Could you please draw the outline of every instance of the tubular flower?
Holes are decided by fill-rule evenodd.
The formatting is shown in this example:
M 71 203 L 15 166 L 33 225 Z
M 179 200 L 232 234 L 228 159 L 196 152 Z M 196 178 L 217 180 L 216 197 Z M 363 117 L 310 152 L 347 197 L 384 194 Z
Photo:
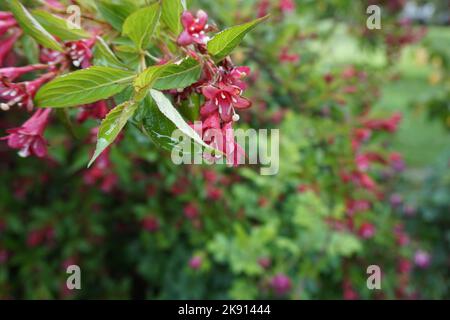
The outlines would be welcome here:
M 40 109 L 34 113 L 32 117 L 25 122 L 21 127 L 7 130 L 9 135 L 0 139 L 7 140 L 8 146 L 14 149 L 19 149 L 19 156 L 26 157 L 33 155 L 42 158 L 47 155 L 47 143 L 43 136 L 46 126 L 47 126 L 51 109 Z
M 9 110 L 11 106 L 16 105 L 16 103 L 18 107 L 25 107 L 28 111 L 32 110 L 34 106 L 33 99 L 36 93 L 41 86 L 55 76 L 55 74 L 51 72 L 43 75 L 35 80 L 17 83 L 12 83 L 3 79 L 0 80 L 0 99 L 3 101 L 0 105 L 1 109 L 5 111 Z
M 11 12 L 0 12 L 0 36 L 4 35 L 10 28 L 17 26 L 17 22 Z
M 6 57 L 11 51 L 15 43 L 22 34 L 22 31 L 18 31 L 8 38 L 0 40 L 0 67 L 3 66 L 4 61 Z
M 20 67 L 13 67 L 1 68 L 0 71 L 0 78 L 4 78 L 10 81 L 14 81 L 15 80 L 21 76 L 27 73 L 38 70 L 47 69 L 48 67 L 47 65 L 41 64 L 37 64 L 35 65 L 31 65 Z

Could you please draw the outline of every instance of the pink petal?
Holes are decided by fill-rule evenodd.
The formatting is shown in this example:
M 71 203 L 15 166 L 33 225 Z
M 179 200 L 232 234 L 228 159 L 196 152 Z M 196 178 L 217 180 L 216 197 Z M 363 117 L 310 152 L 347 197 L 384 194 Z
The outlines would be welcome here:
M 214 99 L 217 94 L 220 90 L 213 86 L 207 86 L 202 88 L 202 94 L 209 100 Z
M 8 138 L 8 146 L 11 148 L 16 149 L 21 148 L 23 141 L 23 136 L 16 134 L 12 133 L 14 134 L 10 134 L 7 138 Z
M 182 24 L 186 30 L 187 29 L 194 23 L 194 18 L 191 12 L 187 11 L 184 11 L 181 16 L 181 20 Z
M 38 157 L 42 158 L 46 156 L 47 154 L 47 148 L 45 140 L 41 137 L 36 137 L 35 141 L 32 143 L 31 147 L 34 154 Z
M 209 115 L 211 113 L 217 110 L 218 106 L 214 104 L 212 100 L 209 100 L 203 105 L 200 111 L 200 114 L 203 116 Z
M 197 13 L 198 24 L 203 28 L 206 24 L 208 19 L 208 16 L 206 12 L 202 10 L 198 10 Z
M 233 161 L 233 165 L 236 166 L 245 162 L 244 160 L 246 155 L 245 152 L 245 151 L 240 145 L 236 143 L 235 146 L 235 151 Z
M 203 127 L 204 129 L 209 128 L 220 128 L 220 120 L 217 113 L 212 113 L 203 123 Z
M 182 46 L 186 46 L 192 43 L 194 40 L 190 34 L 189 34 L 185 29 L 180 35 L 177 40 L 178 44 Z
M 219 112 L 221 117 L 223 121 L 228 122 L 232 120 L 232 117 L 233 115 L 231 111 L 232 111 L 231 105 L 226 106 L 220 107 L 219 108 Z
M 245 109 L 250 107 L 251 106 L 251 102 L 248 100 L 242 97 L 238 96 L 235 96 L 232 98 L 233 102 L 233 106 L 238 109 Z
M 233 69 L 231 73 L 232 77 L 239 79 L 248 76 L 250 73 L 250 68 L 246 66 L 240 66 L 242 67 L 237 67 Z
M 192 36 L 193 40 L 193 41 L 199 44 L 203 44 L 207 42 L 206 41 L 208 37 L 204 34 L 196 34 Z

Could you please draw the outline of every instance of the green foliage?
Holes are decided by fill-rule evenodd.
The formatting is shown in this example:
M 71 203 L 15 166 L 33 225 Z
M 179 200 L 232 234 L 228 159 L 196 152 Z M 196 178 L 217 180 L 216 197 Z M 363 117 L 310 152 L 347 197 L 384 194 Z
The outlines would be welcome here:
M 132 72 L 126 71 L 122 69 L 118 69 L 107 67 L 96 66 L 91 68 L 77 71 L 60 77 L 48 83 L 41 88 L 36 95 L 35 101 L 39 107 L 51 107 L 55 108 L 64 107 L 72 107 L 77 105 L 91 103 L 108 98 L 122 91 L 128 85 L 132 82 L 135 77 Z
M 195 59 L 191 58 L 186 58 L 178 63 L 169 65 L 167 68 L 164 68 L 155 83 L 154 86 L 155 89 L 159 90 L 180 89 L 185 88 L 198 81 L 201 73 L 201 67 L 199 63 Z
M 124 22 L 123 27 L 123 34 L 127 36 L 132 39 L 136 46 L 140 49 L 146 48 L 149 43 L 150 43 L 151 37 L 160 18 L 161 11 L 159 3 L 156 3 L 150 6 L 140 9 L 136 11 L 132 14 L 128 16 Z
M 180 18 L 182 11 L 186 9 L 185 4 L 183 5 L 184 0 L 163 0 L 161 5 L 162 9 L 162 20 L 167 27 L 176 35 L 180 34 L 182 27 L 181 23 Z
M 422 155 L 427 151 L 405 143 L 401 135 L 409 135 L 413 142 L 429 133 L 431 126 L 425 119 L 422 127 L 401 125 L 399 136 L 373 130 L 360 151 L 377 153 L 387 160 L 396 143 L 420 156 L 421 162 L 407 162 L 406 172 L 394 174 L 389 165 L 375 164 L 364 171 L 376 182 L 376 193 L 342 182 L 343 169 L 356 170 L 351 138 L 365 116 L 383 117 L 400 107 L 406 118 L 429 112 L 446 125 L 448 66 L 444 57 L 445 41 L 423 45 L 432 54 L 426 65 L 443 74 L 442 79 L 431 85 L 411 59 L 405 66 L 399 50 L 391 52 L 379 32 L 360 37 L 359 21 L 365 25 L 364 3 L 343 0 L 298 2 L 296 11 L 284 13 L 271 1 L 271 19 L 264 22 L 266 27 L 247 33 L 265 18 L 246 23 L 255 17 L 255 1 L 191 1 L 191 10 L 207 9 L 211 24 L 235 26 L 213 36 L 206 48 L 217 61 L 232 53 L 236 66 L 247 65 L 252 69 L 247 93 L 254 106 L 242 113 L 236 128 L 280 129 L 280 170 L 276 176 L 260 176 L 260 165 L 244 165 L 234 169 L 223 166 L 174 165 L 165 149 L 171 151 L 179 143 L 170 137 L 177 128 L 200 148 L 206 146 L 188 122 L 198 120 L 199 108 L 205 102 L 198 90 L 181 104 L 171 92 L 188 87 L 200 79 L 204 55 L 198 60 L 187 56 L 174 42 L 182 29 L 180 21 L 184 1 L 79 0 L 85 14 L 107 22 L 95 46 L 93 67 L 61 75 L 41 88 L 34 98 L 39 107 L 53 107 L 51 123 L 44 136 L 49 140 L 49 159 L 20 158 L 0 146 L 0 299 L 101 299 L 348 299 L 348 284 L 360 299 L 429 298 L 448 298 L 449 155 L 442 150 L 442 159 L 433 167 Z M 62 45 L 50 34 L 69 40 L 82 36 L 82 30 L 66 31 L 58 17 L 32 10 L 34 21 L 17 1 L 11 1 L 20 24 L 28 24 L 27 35 L 15 47 L 20 59 L 38 64 L 38 44 L 57 50 Z M 91 119 L 81 124 L 74 123 L 81 109 L 66 108 L 103 100 L 116 105 L 101 122 Z M 67 292 L 64 286 L 67 277 L 65 265 L 81 265 L 83 290 Z M 383 274 L 381 290 L 367 290 L 366 267 L 373 264 L 380 265 Z M 281 273 L 291 280 L 291 289 L 280 295 L 274 290 L 272 280 Z M 414 263 L 414 254 L 419 248 L 431 253 L 430 267 L 422 269 Z M 370 200 L 371 206 L 355 214 L 348 212 L 348 198 Z M 93 150 L 91 129 L 99 125 L 97 144 L 90 168 L 85 167 Z M 385 30 L 400 32 L 395 25 L 396 15 L 386 11 Z M 364 238 L 358 230 L 366 222 L 376 227 L 373 237 Z M 9 128 L 17 114 L 6 112 L 0 124 Z M 399 192 L 404 200 L 399 206 L 390 205 L 389 198 Z M 407 245 L 400 245 L 399 229 L 409 233 Z M 169 51 L 177 58 L 162 64 L 159 58 Z M 199 268 L 189 266 L 192 257 L 202 258 Z M 410 264 L 411 272 L 399 271 L 405 261 Z M 349 66 L 359 75 L 348 78 Z M 161 5 L 161 21 L 153 10 Z M 264 152 L 271 145 L 258 141 Z M 108 154 L 108 163 L 96 157 Z M 299 55 L 298 62 L 284 55 Z M 444 134 L 429 141 L 448 139 Z M 376 57 L 381 63 L 366 63 Z M 197 210 L 189 216 L 189 205 Z
M 71 41 L 89 38 L 89 34 L 84 30 L 80 29 L 69 21 L 68 21 L 43 10 L 33 10 L 32 13 L 34 17 L 43 27 L 49 33 L 57 37 L 62 40 L 67 41 Z
M 129 0 L 118 1 L 110 0 L 100 0 L 96 1 L 96 5 L 101 16 L 117 30 L 117 31 L 122 32 L 122 27 L 127 17 L 137 10 L 138 8 L 135 1 Z
M 217 60 L 221 60 L 230 54 L 239 44 L 242 41 L 246 34 L 256 27 L 260 23 L 267 19 L 267 16 L 266 16 L 244 24 L 228 28 L 222 31 L 217 34 L 208 42 L 207 47 L 209 53 Z
M 9 5 L 11 11 L 14 15 L 22 29 L 39 43 L 45 47 L 55 50 L 59 51 L 63 51 L 62 47 L 50 33 L 42 26 L 22 4 L 17 0 L 10 0 Z
M 111 110 L 102 122 L 99 128 L 97 139 L 97 145 L 93 156 L 88 165 L 88 168 L 96 159 L 117 137 L 123 128 L 127 124 L 128 119 L 132 117 L 138 106 L 136 102 L 132 101 L 127 101 L 117 106 Z

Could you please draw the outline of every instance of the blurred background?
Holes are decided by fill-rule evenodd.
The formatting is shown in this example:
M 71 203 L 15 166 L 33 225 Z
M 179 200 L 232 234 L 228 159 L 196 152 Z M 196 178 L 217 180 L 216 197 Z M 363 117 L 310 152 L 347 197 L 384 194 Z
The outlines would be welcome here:
M 196 0 L 188 2 L 190 10 L 205 9 L 210 20 L 222 29 L 270 13 L 270 19 L 248 35 L 233 56 L 235 64 L 251 66 L 247 95 L 254 106 L 241 114 L 240 128 L 280 128 L 280 172 L 273 176 L 260 176 L 258 166 L 248 165 L 232 168 L 223 166 L 173 165 L 168 152 L 160 149 L 130 125 L 120 141 L 111 148 L 109 159 L 87 170 L 86 166 L 94 145 L 89 131 L 99 123 L 91 119 L 78 125 L 78 140 L 72 136 L 56 115 L 45 134 L 49 142 L 49 158 L 21 158 L 2 141 L 0 145 L 0 299 L 220 299 L 449 299 L 450 235 L 450 139 L 450 6 L 448 1 L 358 0 Z M 69 291 L 66 287 L 66 266 L 79 264 L 82 274 L 82 290 Z M 26 119 L 24 113 L 2 112 L 0 116 L 0 136 Z M 368 265 L 378 265 L 382 270 L 381 290 L 369 290 L 366 285 Z M 368 30 L 366 9 L 371 3 L 381 7 L 381 29 Z M 27 39 L 17 43 L 9 58 L 29 60 Z

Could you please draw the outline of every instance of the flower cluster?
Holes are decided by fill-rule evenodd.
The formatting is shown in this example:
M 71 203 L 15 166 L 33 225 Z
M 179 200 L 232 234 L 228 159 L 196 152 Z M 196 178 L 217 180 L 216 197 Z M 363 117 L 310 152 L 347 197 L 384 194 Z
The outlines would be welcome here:
M 92 65 L 93 54 L 92 50 L 97 40 L 98 30 L 92 30 L 90 38 L 76 41 L 59 41 L 64 51 L 57 51 L 39 46 L 39 64 L 16 66 L 18 60 L 15 56 L 13 48 L 23 33 L 12 13 L 8 12 L 0 12 L 0 110 L 9 112 L 14 106 L 32 113 L 35 106 L 33 100 L 40 87 L 57 76 L 78 68 L 84 69 Z M 47 142 L 44 137 L 44 133 L 50 118 L 51 109 L 39 109 L 27 120 L 20 127 L 7 130 L 8 135 L 0 139 L 7 141 L 8 147 L 19 150 L 19 155 L 24 157 L 33 156 L 43 158 L 47 156 Z M 109 154 L 106 152 L 99 164 L 86 173 L 85 182 L 91 184 L 100 179 L 102 190 L 109 191 L 114 187 L 116 178 L 109 170 Z M 108 112 L 108 104 L 103 100 L 89 105 L 81 106 L 77 119 L 81 123 L 90 118 L 102 120 Z M 51 9 L 60 10 L 65 8 L 59 1 L 53 0 L 45 2 Z M 28 80 L 31 75 L 38 74 L 34 80 L 20 81 L 26 75 Z
M 200 119 L 202 123 L 201 129 L 194 127 L 206 143 L 226 156 L 227 163 L 237 165 L 245 155 L 244 151 L 235 141 L 232 123 L 238 121 L 240 117 L 236 110 L 248 109 L 252 103 L 242 96 L 247 84 L 242 79 L 250 74 L 250 68 L 245 66 L 239 67 L 234 65 L 229 57 L 216 64 L 206 53 L 207 32 L 214 28 L 207 24 L 208 15 L 200 9 L 195 16 L 189 11 L 185 11 L 181 17 L 182 24 L 184 28 L 177 41 L 180 46 L 187 47 L 188 54 L 195 58 L 203 64 L 203 71 L 201 79 L 190 87 L 180 92 L 173 92 L 180 99 L 187 99 L 189 93 L 196 92 L 202 95 L 206 101 L 200 108 Z M 216 154 L 208 159 L 212 161 L 221 155 Z

